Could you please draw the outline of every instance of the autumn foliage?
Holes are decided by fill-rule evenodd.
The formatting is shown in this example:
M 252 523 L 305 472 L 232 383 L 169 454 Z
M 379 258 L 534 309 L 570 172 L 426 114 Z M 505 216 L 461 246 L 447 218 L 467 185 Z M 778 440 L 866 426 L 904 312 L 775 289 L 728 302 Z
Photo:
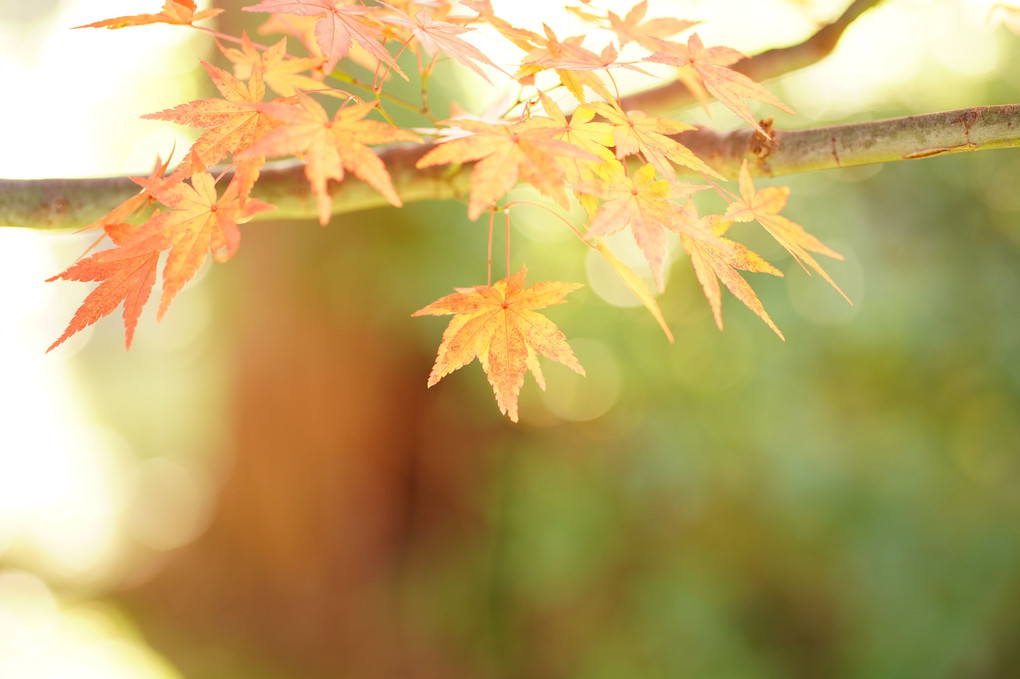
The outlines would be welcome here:
M 205 130 L 174 168 L 158 159 L 150 176 L 134 179 L 141 191 L 92 225 L 111 246 L 88 255 L 54 278 L 98 283 L 50 349 L 123 305 L 127 346 L 159 273 L 162 281 L 158 318 L 209 257 L 225 262 L 239 249 L 241 225 L 273 206 L 252 197 L 267 158 L 292 157 L 301 160 L 324 226 L 333 212 L 330 184 L 354 174 L 399 208 L 403 202 L 377 149 L 386 144 L 422 145 L 417 167 L 472 164 L 466 214 L 473 221 L 488 213 L 490 263 L 493 216 L 518 204 L 505 198 L 510 190 L 527 183 L 548 200 L 542 205 L 565 222 L 585 245 L 599 252 L 673 340 L 653 290 L 602 239 L 629 230 L 645 260 L 653 288 L 663 289 L 670 235 L 688 255 L 721 330 L 721 284 L 782 337 L 742 272 L 783 274 L 728 234 L 734 222 L 756 222 L 806 268 L 834 284 L 814 255 L 840 256 L 781 213 L 790 191 L 782 187 L 755 188 L 745 162 L 734 191 L 710 165 L 675 138 L 691 125 L 626 108 L 613 74 L 622 69 L 644 74 L 643 64 L 666 64 L 705 104 L 713 97 L 767 138 L 770 130 L 752 115 L 749 100 L 790 111 L 763 87 L 730 67 L 745 57 L 730 46 L 704 46 L 693 20 L 665 17 L 649 18 L 646 0 L 621 16 L 583 0 L 565 6 L 588 27 L 584 34 L 560 38 L 546 25 L 541 33 L 511 25 L 487 0 L 359 2 L 354 0 L 264 0 L 242 9 L 265 17 L 256 32 L 283 35 L 267 44 L 193 25 L 223 10 L 198 10 L 191 0 L 166 0 L 160 12 L 97 21 L 86 27 L 120 28 L 158 23 L 183 25 L 213 33 L 228 69 L 201 62 L 219 95 L 143 116 Z M 561 330 L 538 310 L 560 303 L 579 283 L 544 281 L 525 286 L 525 268 L 511 275 L 508 256 L 506 277 L 461 289 L 423 307 L 413 315 L 450 315 L 428 386 L 477 358 L 493 389 L 499 409 L 516 422 L 520 388 L 528 371 L 544 389 L 540 354 L 585 374 Z M 485 80 L 514 87 L 517 96 L 499 109 L 476 115 L 459 109 L 437 115 L 428 104 L 428 78 L 442 59 L 449 59 Z M 514 45 L 520 56 L 514 63 L 494 63 L 480 46 L 495 39 Z M 719 214 L 699 214 L 692 196 L 705 189 L 724 197 L 728 207 Z M 387 85 L 395 78 L 420 80 L 420 100 L 395 97 Z M 409 130 L 393 123 L 394 107 L 415 112 L 422 122 Z M 578 204 L 583 224 L 567 215 Z

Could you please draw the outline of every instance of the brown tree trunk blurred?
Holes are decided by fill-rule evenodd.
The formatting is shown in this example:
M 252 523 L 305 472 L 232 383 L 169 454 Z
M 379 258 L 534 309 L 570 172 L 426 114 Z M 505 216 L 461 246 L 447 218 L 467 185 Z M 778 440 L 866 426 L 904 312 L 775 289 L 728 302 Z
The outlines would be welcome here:
M 152 642 L 191 678 L 251 676 L 251 667 L 262 668 L 265 677 L 478 677 L 486 673 L 421 624 L 435 617 L 415 611 L 415 581 L 427 576 L 436 556 L 470 540 L 485 527 L 475 489 L 484 486 L 485 460 L 478 454 L 484 434 L 465 430 L 426 392 L 425 381 L 432 358 L 403 334 L 372 322 L 370 311 L 378 301 L 369 282 L 374 254 L 357 251 L 342 227 L 312 230 L 305 225 L 249 227 L 241 254 L 231 266 L 236 287 L 234 412 L 231 425 L 234 462 L 209 529 L 197 542 L 171 556 L 166 568 L 130 597 L 134 611 Z M 322 254 L 345 248 L 351 251 L 333 261 L 330 290 L 323 290 Z

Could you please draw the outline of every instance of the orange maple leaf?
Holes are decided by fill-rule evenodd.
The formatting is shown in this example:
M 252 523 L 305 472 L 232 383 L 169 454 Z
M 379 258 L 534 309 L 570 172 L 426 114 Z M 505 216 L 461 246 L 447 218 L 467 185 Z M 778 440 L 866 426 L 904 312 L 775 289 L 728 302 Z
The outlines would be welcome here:
M 255 30 L 259 35 L 280 34 L 297 39 L 308 52 L 310 57 L 319 58 L 325 63 L 325 57 L 318 43 L 315 31 L 318 18 L 314 16 L 300 16 L 281 14 L 272 14 Z
M 125 222 L 138 212 L 149 206 L 155 199 L 152 195 L 149 187 L 159 185 L 165 182 L 176 182 L 184 178 L 184 174 L 177 174 L 164 178 L 165 173 L 170 163 L 170 157 L 164 162 L 157 156 L 152 170 L 146 178 L 132 177 L 133 181 L 143 187 L 139 193 L 129 198 L 98 220 L 83 228 L 82 231 L 92 229 L 103 228 L 109 236 L 112 228 L 120 231 L 122 227 L 131 226 Z
M 674 343 L 674 337 L 653 294 L 648 288 L 644 280 L 618 257 L 610 249 L 602 240 L 596 238 L 593 242 L 597 251 L 603 256 L 623 282 L 652 315 L 664 332 L 670 343 Z
M 84 282 L 100 281 L 99 285 L 86 297 L 63 333 L 46 351 L 51 351 L 73 335 L 112 313 L 123 303 L 123 316 L 125 327 L 126 347 L 130 348 L 138 319 L 154 285 L 160 251 L 148 251 L 134 252 L 121 247 L 115 247 L 97 253 L 76 263 L 62 273 L 47 280 L 52 281 L 59 279 Z M 106 230 L 117 246 L 123 245 L 137 227 L 129 224 L 107 225 Z
M 594 160 L 581 161 L 574 159 L 564 165 L 576 167 L 578 162 L 595 163 L 612 160 L 615 155 L 608 149 L 615 144 L 612 125 L 604 122 L 593 122 L 596 113 L 590 108 L 584 105 L 577 107 L 572 114 L 569 121 L 555 101 L 543 92 L 539 92 L 540 100 L 545 111 L 551 118 L 558 138 L 589 153 Z
M 560 40 L 549 26 L 543 24 L 545 38 L 535 35 L 533 40 L 536 46 L 530 50 L 521 61 L 521 68 L 514 77 L 519 80 L 530 77 L 544 70 L 553 69 L 562 83 L 578 101 L 585 102 L 583 88 L 587 86 L 604 98 L 611 99 L 612 95 L 598 77 L 589 71 L 593 69 L 606 68 L 616 59 L 615 51 L 605 52 L 601 56 L 583 47 L 584 36 L 573 36 Z
M 686 45 L 656 38 L 656 43 L 664 50 L 653 53 L 645 60 L 673 65 L 679 68 L 691 67 L 711 94 L 739 117 L 753 126 L 764 136 L 769 137 L 768 132 L 758 123 L 744 99 L 754 99 L 773 106 L 792 114 L 794 112 L 766 89 L 746 76 L 727 67 L 747 56 L 729 47 L 717 46 L 706 49 L 698 34 L 694 32 Z
M 175 295 L 197 272 L 209 253 L 219 262 L 227 261 L 236 251 L 241 240 L 237 225 L 246 222 L 259 212 L 272 209 L 272 205 L 240 195 L 240 182 L 236 179 L 230 183 L 221 197 L 217 198 L 213 177 L 204 171 L 190 178 L 191 185 L 182 182 L 166 188 L 153 189 L 153 194 L 161 203 L 174 209 L 154 216 L 141 228 L 124 247 L 153 250 L 170 249 L 163 271 L 163 291 L 156 319 L 161 319 Z
M 541 116 L 534 116 L 516 124 L 505 123 L 495 125 L 466 119 L 444 120 L 442 124 L 463 129 L 472 134 L 441 142 L 418 160 L 416 166 L 420 168 L 447 163 L 462 163 L 478 160 L 471 174 L 468 215 L 473 221 L 516 185 L 519 179 L 530 183 L 542 193 L 552 198 L 566 210 L 568 203 L 564 187 L 564 172 L 561 162 L 565 157 L 571 157 L 595 160 L 589 153 L 571 144 L 554 138 L 560 131 L 552 119 Z
M 474 71 L 491 83 L 488 77 L 478 64 L 484 64 L 501 71 L 481 50 L 458 36 L 463 33 L 474 30 L 470 27 L 459 26 L 448 22 L 433 20 L 427 9 L 422 9 L 415 14 L 414 19 L 402 14 L 391 14 L 382 16 L 380 20 L 410 30 L 422 49 L 431 57 L 443 52 Z
M 175 295 L 196 274 L 210 252 L 217 261 L 225 261 L 236 251 L 241 237 L 236 225 L 273 206 L 239 195 L 239 180 L 232 181 L 218 200 L 212 176 L 201 171 L 190 178 L 191 184 L 180 182 L 148 185 L 148 191 L 161 203 L 174 209 L 164 212 L 156 212 L 139 228 L 128 224 L 114 225 L 106 229 L 117 246 L 82 259 L 67 270 L 48 280 L 100 281 L 100 285 L 87 297 L 62 335 L 48 350 L 53 349 L 72 335 L 113 311 L 123 302 L 127 344 L 129 348 L 138 318 L 154 284 L 156 264 L 162 251 L 170 250 L 163 269 L 163 289 L 157 319 L 161 319 Z
M 819 253 L 835 259 L 842 260 L 843 256 L 827 247 L 800 225 L 779 214 L 787 202 L 790 191 L 789 187 L 768 187 L 756 191 L 745 159 L 739 174 L 739 184 L 741 199 L 730 204 L 723 216 L 725 220 L 744 222 L 756 220 L 803 266 L 809 267 L 818 273 L 849 302 L 849 298 L 835 283 L 810 253 Z
M 234 64 L 234 75 L 239 78 L 249 78 L 254 70 L 262 70 L 264 83 L 282 96 L 292 96 L 297 88 L 305 91 L 323 88 L 321 81 L 305 74 L 321 65 L 325 59 L 321 57 L 287 58 L 286 37 L 261 52 L 256 48 L 244 31 L 240 50 L 218 44 L 224 55 Z
M 375 107 L 375 103 L 359 103 L 341 107 L 331 120 L 321 105 L 308 95 L 297 92 L 298 106 L 276 103 L 263 104 L 262 110 L 285 122 L 284 126 L 275 129 L 250 148 L 238 155 L 238 159 L 262 156 L 281 156 L 301 154 L 306 162 L 305 175 L 317 197 L 320 223 L 324 225 L 329 221 L 332 211 L 332 200 L 327 188 L 328 179 L 341 181 L 348 170 L 380 192 L 394 206 L 400 207 L 402 203 L 393 186 L 383 161 L 366 145 L 402 141 L 421 141 L 418 136 L 380 121 L 364 119 Z
M 582 46 L 585 36 L 572 36 L 559 40 L 554 31 L 547 25 L 543 24 L 545 38 L 536 35 L 536 47 L 530 50 L 521 61 L 521 68 L 523 73 L 531 74 L 549 68 L 553 68 L 552 63 L 559 62 L 570 64 L 579 69 L 594 69 L 602 66 L 600 56 Z
M 613 126 L 616 157 L 621 160 L 630 155 L 640 153 L 666 179 L 673 179 L 676 173 L 670 163 L 684 166 L 709 176 L 722 179 L 720 175 L 710 168 L 689 149 L 669 136 L 694 128 L 688 125 L 666 118 L 651 116 L 636 110 L 624 112 L 615 106 L 600 101 L 585 105 L 608 120 Z
M 478 358 L 493 389 L 499 409 L 514 422 L 518 422 L 518 397 L 526 372 L 530 370 L 541 388 L 545 389 L 545 382 L 537 358 L 539 354 L 560 362 L 581 375 L 585 374 L 564 336 L 554 323 L 533 310 L 564 302 L 564 295 L 582 286 L 578 283 L 556 282 L 542 282 L 525 288 L 526 267 L 522 267 L 518 273 L 491 286 L 475 286 L 471 288 L 455 288 L 458 292 L 446 296 L 415 312 L 412 316 L 435 315 L 454 315 L 444 333 L 428 383 L 429 388 L 452 372 Z
M 479 13 L 478 19 L 490 25 L 508 40 L 525 52 L 531 51 L 534 47 L 542 42 L 542 37 L 532 31 L 515 27 L 499 17 L 495 13 L 490 0 L 461 0 L 461 4 Z
M 273 13 L 318 17 L 315 30 L 317 42 L 327 59 L 325 67 L 327 73 L 332 71 L 338 61 L 349 54 L 354 41 L 380 61 L 388 65 L 406 80 L 406 76 L 379 41 L 382 32 L 377 23 L 368 17 L 369 8 L 352 0 L 337 2 L 333 0 L 262 0 L 259 4 L 241 8 L 245 11 Z
M 193 0 L 165 0 L 161 13 L 123 16 L 104 20 L 85 25 L 74 27 L 79 28 L 89 27 L 113 29 L 158 23 L 189 25 L 196 21 L 215 16 L 223 12 L 223 9 L 209 9 L 196 12 L 196 6 Z
M 629 226 L 638 245 L 648 262 L 654 282 L 660 290 L 664 287 L 663 275 L 664 259 L 667 246 L 665 228 L 681 233 L 697 232 L 701 227 L 686 220 L 681 207 L 672 201 L 683 199 L 694 192 L 709 187 L 683 182 L 656 180 L 654 167 L 648 163 L 628 177 L 620 166 L 607 166 L 597 181 L 583 182 L 573 188 L 578 191 L 597 196 L 605 201 L 598 209 L 591 221 L 585 238 L 607 236 Z M 703 237 L 712 238 L 709 234 L 697 233 Z
M 269 131 L 280 125 L 281 121 L 267 115 L 260 107 L 265 91 L 261 68 L 253 68 L 247 85 L 229 73 L 203 60 L 201 62 L 223 97 L 193 101 L 162 111 L 141 116 L 145 119 L 163 120 L 208 130 L 195 141 L 185 162 L 188 172 L 200 171 L 229 155 L 244 150 L 266 135 Z
M 769 316 L 755 292 L 738 271 L 763 272 L 782 277 L 783 273 L 752 251 L 741 244 L 722 237 L 732 223 L 713 215 L 708 220 L 707 229 L 717 236 L 717 242 L 692 237 L 684 233 L 680 235 L 682 245 L 689 255 L 697 278 L 710 304 L 718 329 L 723 329 L 719 280 L 742 302 L 757 315 L 785 342 L 784 336 Z M 689 202 L 684 208 L 692 219 L 698 220 L 693 204 Z
M 667 38 L 684 31 L 699 22 L 666 17 L 650 19 L 641 23 L 647 11 L 647 0 L 643 0 L 633 6 L 622 19 L 612 11 L 608 11 L 607 17 L 609 21 L 610 28 L 618 37 L 621 49 L 632 40 L 651 51 L 656 51 L 658 47 L 651 38 Z
M 575 196 L 588 215 L 589 219 L 593 216 L 597 207 L 597 198 L 577 190 L 576 185 L 596 178 L 596 173 L 604 163 L 619 164 L 610 148 L 614 145 L 612 126 L 607 123 L 594 121 L 595 112 L 584 106 L 576 108 L 568 121 L 564 113 L 554 101 L 543 92 L 538 92 L 543 108 L 555 124 L 557 138 L 585 151 L 592 156 L 592 160 L 570 157 L 561 158 L 560 161 L 565 173 L 565 182 L 573 188 Z

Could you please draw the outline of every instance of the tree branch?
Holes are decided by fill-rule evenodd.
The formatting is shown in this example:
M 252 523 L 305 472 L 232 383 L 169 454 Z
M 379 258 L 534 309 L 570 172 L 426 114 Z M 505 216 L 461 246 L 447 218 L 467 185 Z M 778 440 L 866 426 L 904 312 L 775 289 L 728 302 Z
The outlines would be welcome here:
M 814 64 L 831 53 L 848 26 L 866 11 L 880 4 L 883 0 L 855 0 L 835 21 L 823 27 L 805 41 L 791 46 L 768 50 L 738 62 L 732 66 L 733 70 L 740 72 L 757 82 L 762 82 Z M 666 85 L 624 97 L 622 102 L 624 110 L 634 110 L 667 112 L 682 108 L 698 102 L 695 96 L 680 80 Z
M 804 130 L 772 130 L 770 140 L 748 128 L 721 134 L 705 127 L 679 135 L 679 140 L 726 177 L 735 177 L 743 159 L 748 159 L 754 174 L 774 176 L 806 171 L 928 157 L 948 153 L 1020 146 L 1020 106 L 1010 105 L 968 109 L 886 120 Z M 98 220 L 114 206 L 138 192 L 138 187 L 126 177 L 89 179 L 0 180 L 0 225 L 48 229 L 80 228 Z M 416 161 L 433 146 L 393 146 L 379 152 L 404 203 L 419 200 L 461 198 L 468 194 L 471 165 L 415 169 Z M 831 52 L 847 27 L 867 10 L 879 4 L 882 0 L 854 0 L 839 18 L 799 44 L 766 51 L 737 63 L 735 69 L 758 81 L 769 79 L 817 62 Z M 278 206 L 264 218 L 314 218 L 317 204 L 298 161 L 267 163 L 253 196 Z M 661 112 L 692 104 L 695 98 L 679 81 L 623 98 L 624 108 Z M 335 214 L 386 205 L 386 200 L 371 187 L 349 174 L 343 182 L 330 184 Z
M 958 152 L 1020 147 L 1020 104 L 965 109 L 829 127 L 795 130 L 772 130 L 770 141 L 749 128 L 722 134 L 703 127 L 677 135 L 680 141 L 724 176 L 734 178 L 746 157 L 754 174 L 772 176 L 877 163 L 924 158 Z M 114 206 L 138 192 L 138 186 L 125 177 L 90 179 L 0 180 L 0 225 L 47 229 L 80 228 L 99 219 Z M 403 202 L 467 197 L 471 165 L 415 169 L 416 161 L 433 146 L 429 145 L 391 146 L 380 153 Z M 300 162 L 288 161 L 267 164 L 252 196 L 278 206 L 276 210 L 260 215 L 266 218 L 315 218 L 318 209 Z M 389 204 L 377 191 L 349 173 L 342 182 L 330 184 L 335 215 Z
M 753 174 L 771 176 L 904 160 L 918 159 L 958 152 L 1020 147 L 1020 104 L 970 108 L 844 125 L 798 130 L 772 130 L 771 141 L 752 129 L 740 129 L 723 135 L 703 127 L 678 135 L 678 139 L 712 167 L 728 178 L 736 177 L 743 159 L 748 159 Z
M 0 180 L 0 226 L 18 226 L 42 229 L 81 228 L 99 219 L 113 207 L 138 191 L 137 186 L 126 177 L 93 179 Z M 832 51 L 846 27 L 865 11 L 882 0 L 854 0 L 839 18 L 800 44 L 766 51 L 738 63 L 734 68 L 755 80 L 772 78 L 818 61 Z M 413 163 L 431 147 L 387 149 L 380 154 L 389 169 L 398 193 L 405 202 L 430 198 L 441 199 L 466 195 L 468 174 L 465 169 L 433 168 L 416 170 Z M 254 196 L 278 206 L 268 217 L 314 217 L 314 205 L 300 164 L 292 162 L 270 163 L 263 172 Z M 694 101 L 692 94 L 678 81 L 624 98 L 625 109 L 664 111 L 688 105 Z M 337 212 L 346 212 L 385 204 L 376 192 L 349 174 L 345 181 L 334 187 L 334 207 Z M 740 146 L 739 133 L 721 138 L 706 131 L 696 142 L 715 148 Z M 716 153 L 717 157 L 725 160 L 727 153 Z

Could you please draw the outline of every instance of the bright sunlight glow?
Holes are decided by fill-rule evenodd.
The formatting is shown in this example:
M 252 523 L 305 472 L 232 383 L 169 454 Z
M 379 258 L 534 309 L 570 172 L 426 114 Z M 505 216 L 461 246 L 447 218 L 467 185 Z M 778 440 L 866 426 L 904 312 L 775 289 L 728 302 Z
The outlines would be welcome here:
M 55 237 L 0 227 L 0 476 L 0 559 L 37 572 L 0 568 L 0 678 L 171 679 L 178 677 L 110 610 L 65 604 L 54 583 L 99 577 L 114 566 L 126 538 L 156 550 L 173 548 L 195 537 L 206 516 L 196 509 L 171 517 L 159 509 L 173 497 L 190 499 L 180 506 L 200 507 L 206 493 L 187 469 L 166 459 L 137 462 L 119 435 L 95 425 L 70 376 L 68 359 L 88 340 L 84 332 L 52 355 L 43 354 L 82 298 L 80 287 L 47 285 L 41 281 L 65 267 L 91 239 L 75 236 Z M 120 31 L 74 30 L 70 27 L 117 15 L 159 11 L 159 0 L 67 1 L 50 3 L 0 0 L 0 71 L 7 100 L 0 110 L 0 128 L 5 134 L 0 152 L 0 176 L 7 179 L 145 173 L 156 156 L 186 149 L 196 133 L 172 125 L 140 120 L 138 116 L 202 96 L 205 81 L 197 60 L 211 55 L 213 42 L 205 34 L 169 26 L 150 26 Z M 789 79 L 782 92 L 805 121 L 863 111 L 895 92 L 921 109 L 964 104 L 953 99 L 954 88 L 930 86 L 955 74 L 959 82 L 995 67 L 998 54 L 986 22 L 993 0 L 959 0 L 953 3 L 896 0 L 870 13 L 853 26 L 830 59 Z M 706 21 L 698 30 L 707 44 L 728 44 L 748 52 L 799 41 L 846 7 L 846 0 L 741 2 L 651 0 L 648 16 L 677 16 Z M 599 416 L 617 398 L 620 380 L 610 355 L 599 343 L 588 343 L 589 362 L 608 365 L 598 401 L 585 401 L 563 389 L 549 406 L 563 418 L 581 420 Z M 493 0 L 499 13 L 514 24 L 539 31 L 545 21 L 564 39 L 581 29 L 575 16 L 551 7 L 537 14 L 534 3 Z M 611 304 L 634 304 L 628 293 L 603 285 L 606 272 L 590 265 L 593 288 Z M 624 15 L 632 0 L 592 3 Z M 630 74 L 618 71 L 624 91 L 638 86 Z M 606 41 L 594 33 L 588 46 L 599 51 Z M 489 46 L 486 50 L 496 62 L 509 61 Z M 139 510 L 125 520 L 125 506 Z M 799 308 L 808 309 L 810 301 L 798 300 Z M 952 4 L 950 20 L 942 6 Z
M 155 499 L 175 490 L 195 496 L 186 474 L 170 473 L 167 481 L 152 478 L 159 466 L 137 466 L 124 441 L 116 433 L 96 426 L 69 375 L 69 358 L 87 341 L 88 333 L 61 353 L 43 354 L 80 302 L 81 291 L 42 282 L 75 258 L 93 238 L 67 235 L 56 237 L 2 227 L 0 239 L 0 450 L 0 563 L 17 563 L 59 583 L 98 583 L 118 569 L 126 536 L 161 550 L 192 538 L 200 520 L 187 514 L 177 522 L 121 526 L 122 510 L 144 492 Z M 140 120 L 140 115 L 200 96 L 193 73 L 212 48 L 211 40 L 193 31 L 154 26 L 123 31 L 69 30 L 75 26 L 112 16 L 158 10 L 159 3 L 118 0 L 103 2 L 24 3 L 19 0 L 0 0 L 0 70 L 7 99 L 0 111 L 0 128 L 5 131 L 0 159 L 0 178 L 20 178 L 145 173 L 158 153 L 166 158 L 173 146 L 184 150 L 197 135 L 183 128 Z M 82 606 L 70 607 L 38 576 L 25 571 L 0 570 L 0 676 L 22 679 L 175 679 L 180 677 L 109 611 Z

